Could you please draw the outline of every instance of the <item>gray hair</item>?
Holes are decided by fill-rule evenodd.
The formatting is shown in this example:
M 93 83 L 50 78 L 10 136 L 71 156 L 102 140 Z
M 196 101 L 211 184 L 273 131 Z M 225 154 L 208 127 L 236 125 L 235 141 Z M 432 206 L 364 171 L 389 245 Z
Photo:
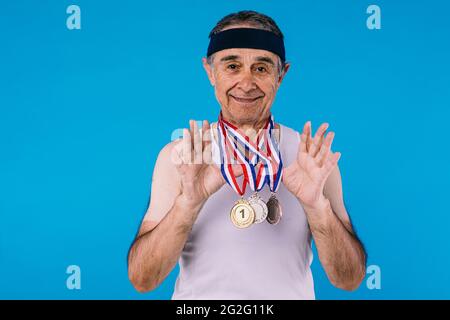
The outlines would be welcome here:
M 211 31 L 209 34 L 209 39 L 213 35 L 218 33 L 230 26 L 246 24 L 256 28 L 269 31 L 282 38 L 283 40 L 284 36 L 274 20 L 268 16 L 261 13 L 254 11 L 241 11 L 234 13 L 232 13 L 222 18 Z M 285 68 L 285 65 L 278 56 L 278 72 L 280 76 Z M 213 58 L 214 54 L 206 58 L 209 65 L 212 65 Z

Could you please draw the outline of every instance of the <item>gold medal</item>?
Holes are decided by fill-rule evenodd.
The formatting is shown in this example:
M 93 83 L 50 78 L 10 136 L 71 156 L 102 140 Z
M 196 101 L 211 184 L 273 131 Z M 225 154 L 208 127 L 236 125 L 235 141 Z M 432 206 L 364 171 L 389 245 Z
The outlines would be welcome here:
M 234 225 L 238 228 L 246 228 L 253 224 L 255 218 L 255 214 L 254 210 L 248 201 L 242 198 L 241 197 L 234 205 L 231 210 L 230 215 L 232 221 Z

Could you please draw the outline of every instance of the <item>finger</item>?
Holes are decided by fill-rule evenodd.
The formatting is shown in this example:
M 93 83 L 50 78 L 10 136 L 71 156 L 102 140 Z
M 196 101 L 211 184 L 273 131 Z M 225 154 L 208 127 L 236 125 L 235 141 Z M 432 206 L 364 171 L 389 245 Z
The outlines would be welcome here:
M 202 126 L 202 132 L 203 152 L 202 150 L 203 158 L 203 162 L 206 164 L 211 164 L 213 163 L 212 154 L 211 142 L 212 136 L 211 128 L 209 122 L 206 120 L 204 120 Z
M 315 134 L 313 139 L 312 142 L 310 153 L 313 157 L 315 157 L 319 151 L 321 147 L 323 140 L 324 135 L 329 125 L 328 123 L 323 123 L 318 129 Z
M 309 152 L 311 148 L 312 140 L 312 125 L 311 121 L 308 121 L 307 124 L 307 128 L 306 137 L 307 137 L 306 141 L 307 151 Z
M 233 166 L 232 164 L 232 169 L 235 177 L 239 177 L 239 176 L 243 175 L 244 172 L 243 171 L 242 165 L 238 164 L 234 164 Z
M 183 143 L 182 152 L 182 159 L 184 164 L 190 164 L 191 162 L 192 150 L 191 135 L 189 130 L 187 129 L 183 129 L 183 136 L 182 145 Z
M 191 146 L 193 146 L 194 140 L 193 141 L 194 136 L 193 138 L 194 128 L 194 120 L 189 120 L 189 129 L 191 137 Z
M 305 133 L 302 133 L 300 137 L 300 152 L 307 153 L 307 148 L 306 143 L 307 137 Z
M 303 131 L 302 133 L 307 134 L 308 126 L 309 121 L 308 121 L 304 124 Z
M 324 164 L 325 175 L 326 179 L 328 176 L 337 164 L 341 156 L 341 153 L 340 152 L 336 152 L 336 153 L 330 153 Z
M 176 141 L 174 146 L 171 151 L 171 160 L 174 165 L 178 167 L 179 166 L 183 164 L 182 155 L 182 151 L 183 139 L 178 139 L 178 141 Z
M 202 125 L 202 139 L 203 145 L 202 143 L 203 148 L 208 144 L 212 143 L 211 142 L 211 138 L 210 140 L 211 134 L 212 132 L 210 131 L 211 129 L 210 125 L 208 121 L 209 120 L 203 120 Z
M 194 164 L 201 164 L 202 162 L 202 141 L 200 133 L 198 126 L 197 121 L 193 121 L 193 136 L 194 156 Z
M 317 155 L 315 158 L 318 164 L 319 162 L 319 166 L 322 166 L 329 154 L 331 147 L 335 134 L 334 132 L 330 131 L 326 136 L 326 137 L 323 142 Z
M 308 152 L 309 148 L 309 138 L 311 130 L 311 121 L 307 121 L 304 126 L 303 129 L 303 133 L 305 136 L 305 143 L 306 149 Z

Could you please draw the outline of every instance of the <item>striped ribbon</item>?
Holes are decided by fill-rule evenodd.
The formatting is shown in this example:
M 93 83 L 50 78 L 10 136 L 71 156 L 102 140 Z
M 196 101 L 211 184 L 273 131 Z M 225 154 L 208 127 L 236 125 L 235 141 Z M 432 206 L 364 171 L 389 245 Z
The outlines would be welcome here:
M 267 123 L 258 135 L 256 144 L 250 141 L 248 136 L 243 133 L 234 125 L 223 119 L 222 114 L 220 114 L 217 129 L 218 127 L 219 146 L 221 158 L 221 171 L 225 180 L 240 196 L 244 195 L 247 183 L 253 191 L 260 191 L 267 182 L 271 191 L 275 192 L 277 191 L 281 180 L 283 164 L 281 158 L 281 153 L 277 142 L 273 134 L 274 126 L 273 116 L 269 117 Z M 239 186 L 234 173 L 232 167 L 237 161 L 241 166 L 243 170 L 243 179 L 242 186 Z M 261 164 L 257 173 L 255 169 L 260 161 Z M 251 157 L 246 156 L 247 151 Z

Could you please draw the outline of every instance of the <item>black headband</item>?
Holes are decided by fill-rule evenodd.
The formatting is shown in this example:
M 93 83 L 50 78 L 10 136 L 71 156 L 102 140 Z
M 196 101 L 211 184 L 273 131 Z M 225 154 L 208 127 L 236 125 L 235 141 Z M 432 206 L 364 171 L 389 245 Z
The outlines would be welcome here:
M 236 48 L 240 48 L 263 49 L 274 53 L 278 55 L 283 63 L 285 62 L 285 51 L 283 38 L 269 31 L 251 28 L 236 28 L 225 30 L 211 36 L 209 46 L 208 45 L 207 58 L 214 53 L 225 49 Z

